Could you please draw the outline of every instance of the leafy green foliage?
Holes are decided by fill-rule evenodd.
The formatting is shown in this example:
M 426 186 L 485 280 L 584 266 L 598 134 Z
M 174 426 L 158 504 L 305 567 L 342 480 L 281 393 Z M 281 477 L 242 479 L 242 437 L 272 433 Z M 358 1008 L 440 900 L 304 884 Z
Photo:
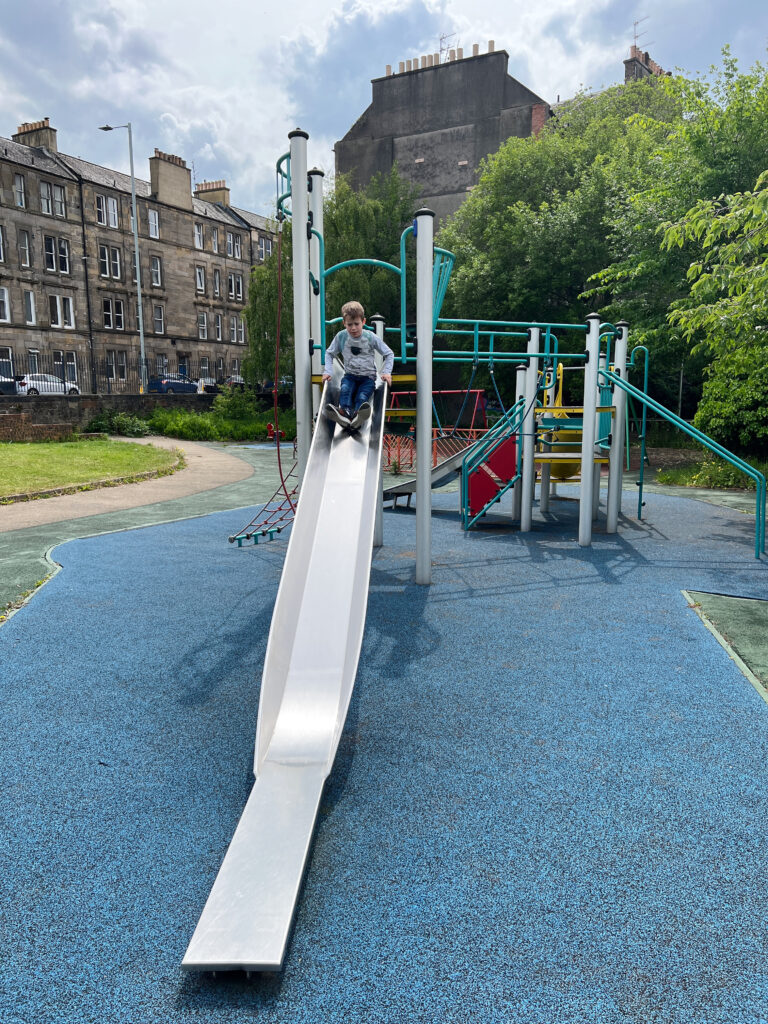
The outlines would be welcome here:
M 752 346 L 721 356 L 713 365 L 705 382 L 701 401 L 693 424 L 726 447 L 737 452 L 763 454 L 768 450 L 768 347 L 758 348 Z
M 113 410 L 106 410 L 90 421 L 86 429 L 90 432 L 100 432 L 129 437 L 138 437 L 147 436 L 150 431 L 146 421 L 139 417 L 127 413 L 117 412 Z
M 711 489 L 729 489 L 733 488 L 755 490 L 756 486 L 754 480 L 737 469 L 729 463 L 709 453 L 699 465 L 673 468 L 660 470 L 657 476 L 658 481 L 663 484 L 706 488 Z M 753 467 L 765 475 L 768 473 L 768 463 L 752 461 Z
M 152 432 L 166 436 L 199 441 L 262 441 L 268 438 L 268 423 L 275 423 L 271 411 L 258 411 L 243 407 L 241 414 L 232 406 L 219 408 L 207 413 L 197 413 L 191 411 L 159 408 L 153 413 L 149 424 Z M 280 413 L 279 427 L 289 441 L 295 438 L 296 430 L 295 411 L 289 410 Z

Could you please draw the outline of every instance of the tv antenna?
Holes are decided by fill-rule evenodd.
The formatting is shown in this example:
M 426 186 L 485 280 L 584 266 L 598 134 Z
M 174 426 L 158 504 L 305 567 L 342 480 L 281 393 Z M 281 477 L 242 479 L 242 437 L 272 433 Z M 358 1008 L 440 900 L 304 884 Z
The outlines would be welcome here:
M 451 34 L 441 34 L 440 39 L 439 60 L 441 64 L 445 61 L 450 50 L 458 48 L 459 41 L 458 36 L 455 32 Z
M 650 16 L 645 16 L 633 22 L 633 31 L 634 45 L 637 49 L 639 40 L 645 35 L 647 34 L 647 31 L 638 32 L 638 26 L 644 22 L 649 20 Z M 652 45 L 654 41 L 650 41 L 643 45 Z

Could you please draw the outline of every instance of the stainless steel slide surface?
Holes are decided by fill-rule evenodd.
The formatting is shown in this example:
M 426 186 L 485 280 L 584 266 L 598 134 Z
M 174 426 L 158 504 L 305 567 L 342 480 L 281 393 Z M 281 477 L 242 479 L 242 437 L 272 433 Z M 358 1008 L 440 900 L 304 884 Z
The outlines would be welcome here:
M 431 470 L 431 485 L 433 489 L 442 486 L 461 474 L 462 462 L 469 449 L 476 442 L 470 442 L 467 446 L 440 462 Z M 414 494 L 416 490 L 416 477 L 399 482 L 383 489 L 383 497 L 385 501 L 403 495 Z
M 194 970 L 273 970 L 281 968 L 324 782 L 331 771 L 354 685 L 365 623 L 383 432 L 384 386 L 375 391 L 372 417 L 353 435 L 325 419 L 325 404 L 338 398 L 336 386 L 329 384 L 324 392 L 274 610 L 262 680 L 256 740 L 254 787 L 181 966 Z

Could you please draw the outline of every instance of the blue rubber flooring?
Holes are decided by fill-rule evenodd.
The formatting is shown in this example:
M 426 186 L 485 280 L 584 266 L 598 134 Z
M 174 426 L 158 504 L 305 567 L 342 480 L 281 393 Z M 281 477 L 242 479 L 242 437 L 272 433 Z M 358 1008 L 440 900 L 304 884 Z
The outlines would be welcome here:
M 2 821 L 0 1020 L 40 1024 L 173 1024 L 177 1022 L 500 1022 L 548 1024 L 655 1022 L 754 1024 L 768 1021 L 768 768 L 768 708 L 679 593 L 682 588 L 768 598 L 768 565 L 752 558 L 753 518 L 689 500 L 651 496 L 645 524 L 625 519 L 617 536 L 596 535 L 591 549 L 576 546 L 576 503 L 555 502 L 553 515 L 524 537 L 502 525 L 469 535 L 460 533 L 453 495 L 440 496 L 433 519 L 434 583 L 430 589 L 413 585 L 415 518 L 409 512 L 385 513 L 386 546 L 374 556 L 366 633 L 356 688 L 335 766 L 326 790 L 285 969 L 267 977 L 185 975 L 179 964 L 249 793 L 260 672 L 286 541 L 238 549 L 225 542 L 243 520 L 243 510 L 66 543 L 53 553 L 64 569 L 0 629 Z

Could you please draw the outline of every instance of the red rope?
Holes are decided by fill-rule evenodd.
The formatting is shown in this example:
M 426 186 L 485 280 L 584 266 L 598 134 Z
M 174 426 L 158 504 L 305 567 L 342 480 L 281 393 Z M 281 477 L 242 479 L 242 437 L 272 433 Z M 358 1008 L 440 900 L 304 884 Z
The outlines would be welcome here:
M 295 513 L 295 507 L 284 476 L 281 463 L 278 394 L 280 344 L 281 330 L 282 292 L 282 251 L 283 223 L 281 219 L 278 226 L 278 249 L 277 253 L 278 265 L 278 274 L 277 285 L 278 289 L 277 304 L 276 344 L 275 367 L 273 381 L 273 405 L 275 421 L 275 430 L 279 473 L 283 491 L 292 511 Z

